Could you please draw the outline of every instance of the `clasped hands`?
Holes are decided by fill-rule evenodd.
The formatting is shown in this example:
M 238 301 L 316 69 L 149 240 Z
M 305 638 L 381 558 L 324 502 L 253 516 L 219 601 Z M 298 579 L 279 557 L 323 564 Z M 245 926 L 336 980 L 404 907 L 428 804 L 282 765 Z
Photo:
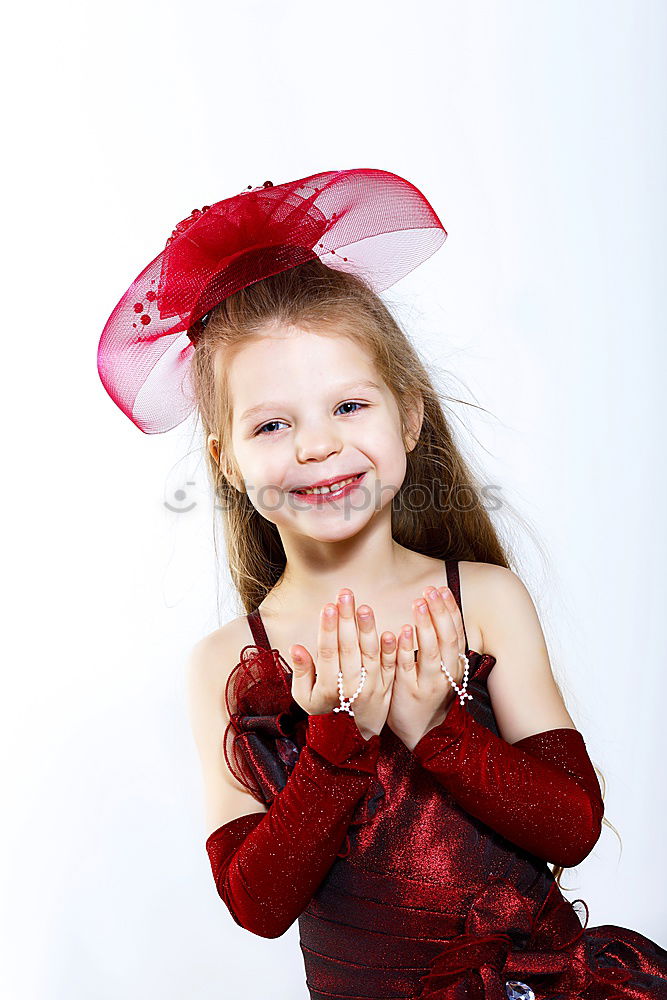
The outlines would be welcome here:
M 339 592 L 337 604 L 326 604 L 321 611 L 316 661 L 302 644 L 289 647 L 293 663 L 292 696 L 310 715 L 330 711 L 339 703 L 337 681 L 339 668 L 343 676 L 343 698 L 351 699 L 361 679 L 361 667 L 365 666 L 367 675 L 362 689 L 351 705 L 359 730 L 366 739 L 380 732 L 385 722 L 411 751 L 424 734 L 443 721 L 456 694 L 439 664 L 444 663 L 458 685 L 462 682 L 464 664 L 457 654 L 466 652 L 463 625 L 459 608 L 453 595 L 447 587 L 424 588 L 423 597 L 414 600 L 412 607 L 419 652 L 415 660 L 412 625 L 403 625 L 398 635 L 385 630 L 379 638 L 372 609 L 364 604 L 355 611 L 353 593 L 346 587 Z

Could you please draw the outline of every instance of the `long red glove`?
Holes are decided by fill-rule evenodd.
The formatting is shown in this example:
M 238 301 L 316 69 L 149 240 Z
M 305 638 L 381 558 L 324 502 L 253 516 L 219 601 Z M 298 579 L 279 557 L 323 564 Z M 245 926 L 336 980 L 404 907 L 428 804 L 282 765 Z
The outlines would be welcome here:
M 274 798 L 267 812 L 243 815 L 218 828 L 207 838 L 206 845 L 218 893 L 239 925 L 262 937 L 275 938 L 283 934 L 306 907 L 334 861 L 345 836 L 356 805 L 376 773 L 380 739 L 376 734 L 365 741 L 352 716 L 345 712 L 309 716 L 306 731 L 306 740 L 286 784 Z
M 564 867 L 576 866 L 587 857 L 599 839 L 604 809 L 600 788 L 581 733 L 574 729 L 560 728 L 533 735 L 510 744 L 473 719 L 455 697 L 443 722 L 426 733 L 414 747 L 413 753 L 465 810 L 515 844 L 540 858 Z

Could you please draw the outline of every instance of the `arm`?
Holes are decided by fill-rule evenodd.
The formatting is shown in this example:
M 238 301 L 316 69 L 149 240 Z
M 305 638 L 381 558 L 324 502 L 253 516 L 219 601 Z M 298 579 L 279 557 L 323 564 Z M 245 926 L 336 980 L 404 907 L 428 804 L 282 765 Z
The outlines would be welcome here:
M 464 809 L 518 846 L 550 862 L 567 867 L 579 864 L 590 852 L 599 838 L 604 809 L 599 786 L 581 734 L 576 729 L 560 728 L 530 736 L 512 745 L 475 721 L 455 698 L 443 723 L 427 732 L 414 747 L 413 753 Z
M 215 830 L 207 839 L 206 846 L 218 892 L 239 925 L 262 937 L 274 938 L 283 934 L 305 908 L 333 863 L 346 834 L 355 807 L 376 771 L 380 738 L 376 735 L 365 741 L 351 715 L 331 712 L 309 717 L 304 746 L 286 784 L 275 797 L 266 813 L 241 816 Z
M 446 698 L 452 704 L 443 721 L 414 744 L 414 753 L 467 811 L 519 846 L 551 862 L 568 866 L 582 862 L 599 838 L 603 813 L 600 789 L 582 737 L 575 728 L 553 676 L 539 619 L 529 592 L 519 577 L 505 567 L 482 563 L 462 563 L 471 610 L 482 631 L 483 648 L 492 649 L 496 660 L 487 682 L 500 737 L 475 721 L 452 694 Z
M 284 787 L 274 796 L 268 808 L 230 770 L 222 747 L 229 722 L 225 693 L 239 651 L 247 634 L 247 620 L 240 617 L 196 643 L 188 664 L 189 717 L 202 766 L 207 830 L 212 831 L 205 842 L 218 892 L 238 924 L 262 937 L 279 937 L 304 909 L 336 857 L 358 803 L 373 781 L 379 749 L 379 736 L 364 740 L 354 718 L 343 712 L 309 716 L 305 732 L 306 741 Z

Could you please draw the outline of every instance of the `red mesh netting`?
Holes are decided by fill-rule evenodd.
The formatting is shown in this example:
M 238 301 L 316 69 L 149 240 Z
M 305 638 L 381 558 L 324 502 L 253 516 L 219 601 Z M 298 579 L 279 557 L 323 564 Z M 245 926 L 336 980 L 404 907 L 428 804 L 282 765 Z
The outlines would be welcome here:
M 193 212 L 175 227 L 165 246 L 132 283 L 111 314 L 100 338 L 97 363 L 103 385 L 116 404 L 145 433 L 161 433 L 181 423 L 195 408 L 189 377 L 189 366 L 202 318 L 219 302 L 245 286 L 318 256 L 329 266 L 357 274 L 377 293 L 393 285 L 436 251 L 448 235 L 431 205 L 414 185 L 393 173 L 372 169 L 325 172 L 275 186 L 270 182 Z
M 291 697 L 291 671 L 277 650 L 267 650 L 254 645 L 247 645 L 241 650 L 240 659 L 229 675 L 225 688 L 225 702 L 229 719 L 224 735 L 223 750 L 228 767 L 237 780 L 249 790 L 258 801 L 269 803 L 284 785 L 304 743 L 308 715 Z
M 306 741 L 308 715 L 291 697 L 292 670 L 276 649 L 268 650 L 252 644 L 241 649 L 240 659 L 229 675 L 225 688 L 225 702 L 229 719 L 223 738 L 223 751 L 230 771 L 244 787 L 248 789 L 256 800 L 268 805 L 285 785 Z M 380 780 L 374 777 L 356 807 L 349 825 L 354 826 L 369 822 L 383 803 L 385 790 Z M 351 845 L 347 836 L 340 856 L 344 856 Z

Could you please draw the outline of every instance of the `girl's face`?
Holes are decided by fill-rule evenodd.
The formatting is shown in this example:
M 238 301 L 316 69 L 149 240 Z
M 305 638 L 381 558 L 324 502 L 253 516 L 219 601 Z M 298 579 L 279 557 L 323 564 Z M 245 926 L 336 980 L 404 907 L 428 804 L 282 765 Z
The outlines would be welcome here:
M 252 505 L 280 529 L 301 533 L 320 540 L 338 540 L 354 535 L 384 507 L 399 490 L 406 472 L 406 448 L 401 436 L 399 412 L 392 393 L 379 376 L 367 354 L 345 334 L 326 335 L 292 327 L 275 327 L 243 345 L 231 360 L 227 372 L 232 408 L 231 440 L 234 455 Z M 305 499 L 295 492 L 333 478 L 350 477 L 362 473 L 361 481 L 337 499 Z M 417 438 L 411 438 L 408 447 L 413 447 Z

